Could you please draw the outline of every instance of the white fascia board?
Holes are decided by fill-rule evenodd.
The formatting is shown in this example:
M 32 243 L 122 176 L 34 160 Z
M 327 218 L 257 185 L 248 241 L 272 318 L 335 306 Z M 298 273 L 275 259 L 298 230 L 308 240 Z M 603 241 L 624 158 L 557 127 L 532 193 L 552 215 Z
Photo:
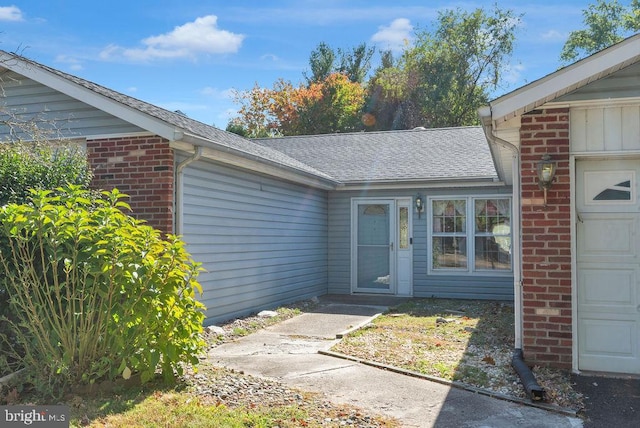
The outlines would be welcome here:
M 423 189 L 446 189 L 469 188 L 509 188 L 503 181 L 494 181 L 490 180 L 480 181 L 464 180 L 466 181 L 446 180 L 432 180 L 434 181 L 396 182 L 388 182 L 382 183 L 378 182 L 362 183 L 345 183 L 334 190 L 342 191 L 365 190 L 393 190 L 414 189 L 418 188 Z
M 0 63 L 4 67 L 35 81 L 58 91 L 70 97 L 83 102 L 97 109 L 101 110 L 161 137 L 172 140 L 174 136 L 175 127 L 140 111 L 84 87 L 39 67 L 35 64 L 28 63 L 18 58 L 4 54 L 0 54 Z
M 189 142 L 179 141 L 170 143 L 171 147 L 188 153 L 192 153 L 195 146 L 203 146 L 202 157 L 213 161 L 222 164 L 247 170 L 253 172 L 267 175 L 288 181 L 324 190 L 334 190 L 339 183 L 330 181 L 304 172 L 269 163 L 260 158 L 252 159 L 236 154 L 226 148 L 216 148 L 214 143 L 204 140 L 197 141 L 189 137 Z
M 525 113 L 552 101 L 560 96 L 575 90 L 640 60 L 640 33 L 600 52 L 575 63 L 495 100 L 490 103 L 493 122 L 497 123 Z

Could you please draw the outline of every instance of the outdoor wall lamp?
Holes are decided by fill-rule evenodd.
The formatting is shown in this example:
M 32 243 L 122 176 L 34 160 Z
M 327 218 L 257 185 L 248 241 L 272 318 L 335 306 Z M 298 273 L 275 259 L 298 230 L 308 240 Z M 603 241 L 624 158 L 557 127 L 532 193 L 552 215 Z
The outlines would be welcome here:
M 537 165 L 537 170 L 538 182 L 539 186 L 544 192 L 544 205 L 547 206 L 547 191 L 551 188 L 552 184 L 556 171 L 556 162 L 551 160 L 550 154 L 544 154 L 540 160 Z
M 420 218 L 422 210 L 424 209 L 423 200 L 421 195 L 417 195 L 415 199 L 415 206 L 418 213 L 419 218 Z

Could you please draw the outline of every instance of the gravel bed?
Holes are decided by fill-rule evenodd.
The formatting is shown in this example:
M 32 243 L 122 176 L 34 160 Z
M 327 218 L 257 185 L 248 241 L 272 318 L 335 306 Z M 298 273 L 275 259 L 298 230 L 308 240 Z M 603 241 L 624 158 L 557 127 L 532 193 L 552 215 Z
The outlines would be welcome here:
M 289 388 L 275 381 L 247 375 L 240 372 L 213 366 L 208 363 L 202 363 L 197 373 L 189 372 L 185 373 L 184 377 L 188 384 L 190 391 L 200 397 L 203 402 L 213 405 L 224 405 L 231 408 L 240 408 L 252 409 L 294 406 L 306 412 L 308 416 L 304 421 L 280 421 L 278 427 L 347 427 L 364 428 L 399 427 L 398 423 L 392 420 L 355 407 L 335 404 L 318 395 Z

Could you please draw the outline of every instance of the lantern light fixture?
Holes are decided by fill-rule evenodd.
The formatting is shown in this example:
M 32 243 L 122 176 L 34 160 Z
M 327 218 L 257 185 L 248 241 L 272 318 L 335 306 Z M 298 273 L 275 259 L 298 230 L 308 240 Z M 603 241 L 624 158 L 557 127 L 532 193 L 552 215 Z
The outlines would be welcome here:
M 415 199 L 415 206 L 418 213 L 419 218 L 420 218 L 422 210 L 424 209 L 423 199 L 421 195 L 417 195 Z
M 544 191 L 544 205 L 547 206 L 547 191 L 551 188 L 556 172 L 557 165 L 555 161 L 552 160 L 550 154 L 544 154 L 539 162 L 538 161 L 537 168 L 538 184 L 540 188 Z

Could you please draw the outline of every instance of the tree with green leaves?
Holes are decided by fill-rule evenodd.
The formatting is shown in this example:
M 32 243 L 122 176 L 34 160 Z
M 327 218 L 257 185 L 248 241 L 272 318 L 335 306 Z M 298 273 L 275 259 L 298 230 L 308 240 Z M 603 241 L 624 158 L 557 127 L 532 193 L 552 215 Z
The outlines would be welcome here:
M 334 69 L 336 55 L 334 51 L 330 46 L 323 42 L 322 42 L 310 53 L 309 63 L 311 72 L 310 76 L 303 72 L 309 86 L 311 83 L 321 81 L 327 78 Z
M 640 0 L 632 0 L 626 7 L 615 0 L 597 0 L 595 4 L 590 4 L 583 12 L 583 23 L 586 28 L 571 32 L 561 52 L 560 59 L 565 63 L 571 63 L 621 41 L 626 37 L 640 30 Z
M 422 31 L 417 33 L 414 45 L 406 48 L 397 63 L 378 69 L 369 86 L 368 113 L 373 116 L 371 129 L 407 129 L 419 126 L 434 127 L 464 126 L 477 124 L 477 109 L 488 102 L 490 92 L 499 86 L 504 68 L 513 50 L 516 28 L 520 19 L 510 10 L 502 10 L 497 7 L 490 13 L 481 8 L 468 12 L 458 9 L 445 10 L 439 13 L 435 32 Z
M 371 68 L 371 61 L 375 49 L 367 47 L 366 43 L 362 43 L 352 49 L 346 50 L 339 48 L 337 52 L 323 41 L 310 53 L 309 63 L 311 71 L 311 75 L 304 74 L 308 85 L 326 80 L 331 73 L 340 73 L 346 75 L 351 82 L 363 84 Z

